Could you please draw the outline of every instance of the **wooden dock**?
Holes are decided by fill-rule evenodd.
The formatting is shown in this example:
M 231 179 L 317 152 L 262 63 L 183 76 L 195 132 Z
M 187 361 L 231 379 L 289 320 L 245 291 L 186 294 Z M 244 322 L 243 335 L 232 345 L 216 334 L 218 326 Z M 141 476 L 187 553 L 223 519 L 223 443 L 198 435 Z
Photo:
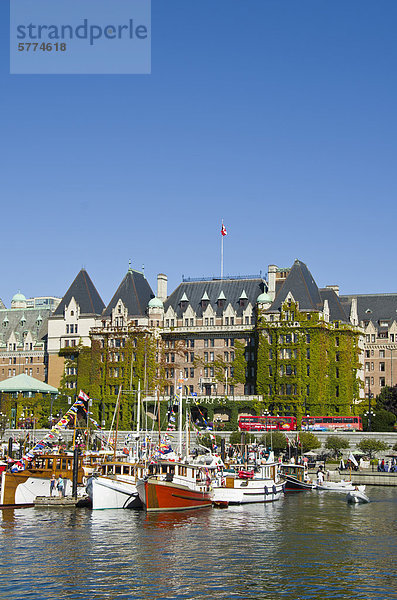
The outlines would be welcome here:
M 35 507 L 76 508 L 85 508 L 83 507 L 90 508 L 91 506 L 91 499 L 87 496 L 75 498 L 72 496 L 63 497 L 37 496 L 34 502 Z

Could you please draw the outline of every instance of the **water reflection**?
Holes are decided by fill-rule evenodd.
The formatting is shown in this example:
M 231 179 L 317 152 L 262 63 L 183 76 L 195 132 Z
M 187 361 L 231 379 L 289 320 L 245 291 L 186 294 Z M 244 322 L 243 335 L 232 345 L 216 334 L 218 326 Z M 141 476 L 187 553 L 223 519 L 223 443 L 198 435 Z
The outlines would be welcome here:
M 397 491 L 373 488 L 369 491 L 372 501 L 369 505 L 349 506 L 343 495 L 317 492 L 288 496 L 276 503 L 212 510 L 150 514 L 131 511 L 102 511 L 43 509 L 6 510 L 1 515 L 0 538 L 1 542 L 0 575 L 3 596 L 13 600 L 23 598 L 34 600 L 77 598 L 153 600 L 163 598 L 188 599 L 231 598 L 272 600 L 277 597 L 295 600 L 343 598 L 358 600 L 382 599 L 394 596 L 394 585 L 390 561 L 396 551 L 396 525 Z

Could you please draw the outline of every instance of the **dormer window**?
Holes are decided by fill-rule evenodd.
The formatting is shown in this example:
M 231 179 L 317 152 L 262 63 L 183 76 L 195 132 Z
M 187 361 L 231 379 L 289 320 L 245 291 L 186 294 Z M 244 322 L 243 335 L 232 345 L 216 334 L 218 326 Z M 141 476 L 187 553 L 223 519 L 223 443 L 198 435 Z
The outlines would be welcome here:
M 70 316 L 74 316 L 74 311 L 72 310 L 70 314 L 72 315 Z

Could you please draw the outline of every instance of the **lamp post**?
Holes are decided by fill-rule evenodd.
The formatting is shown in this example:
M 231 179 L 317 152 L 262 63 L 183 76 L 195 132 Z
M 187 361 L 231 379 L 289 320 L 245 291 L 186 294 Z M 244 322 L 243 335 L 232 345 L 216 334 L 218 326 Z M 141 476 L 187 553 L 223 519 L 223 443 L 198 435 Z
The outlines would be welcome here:
M 368 430 L 370 433 L 371 429 L 371 417 L 376 415 L 372 412 L 371 407 L 371 400 L 373 396 L 372 391 L 371 393 L 370 383 L 368 386 L 368 398 L 369 402 L 368 411 L 367 410 L 364 414 L 368 417 Z

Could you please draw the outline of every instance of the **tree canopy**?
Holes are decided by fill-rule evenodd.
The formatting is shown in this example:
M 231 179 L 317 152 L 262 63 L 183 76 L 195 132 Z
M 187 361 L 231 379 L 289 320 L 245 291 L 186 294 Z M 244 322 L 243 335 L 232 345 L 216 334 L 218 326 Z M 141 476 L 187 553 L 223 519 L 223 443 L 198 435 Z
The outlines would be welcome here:
M 310 432 L 305 432 L 301 431 L 299 434 L 299 439 L 302 449 L 302 453 L 308 452 L 317 448 L 321 447 L 321 442 L 314 433 Z
M 373 456 L 376 452 L 385 451 L 390 447 L 386 443 L 381 440 L 378 440 L 370 438 L 363 438 L 357 445 L 357 447 L 368 455 L 371 460 Z
M 382 388 L 380 393 L 376 399 L 376 406 L 378 410 L 382 409 L 389 412 L 394 414 L 397 418 L 397 386 L 392 387 L 386 386 Z
M 260 438 L 260 443 L 267 447 L 272 447 L 273 451 L 277 454 L 285 450 L 287 446 L 287 440 L 285 435 L 280 431 L 275 431 L 271 433 L 269 431 Z
M 327 437 L 325 444 L 325 448 L 331 450 L 335 457 L 339 457 L 341 454 L 341 450 L 348 448 L 350 445 L 348 440 L 340 436 L 334 435 Z

